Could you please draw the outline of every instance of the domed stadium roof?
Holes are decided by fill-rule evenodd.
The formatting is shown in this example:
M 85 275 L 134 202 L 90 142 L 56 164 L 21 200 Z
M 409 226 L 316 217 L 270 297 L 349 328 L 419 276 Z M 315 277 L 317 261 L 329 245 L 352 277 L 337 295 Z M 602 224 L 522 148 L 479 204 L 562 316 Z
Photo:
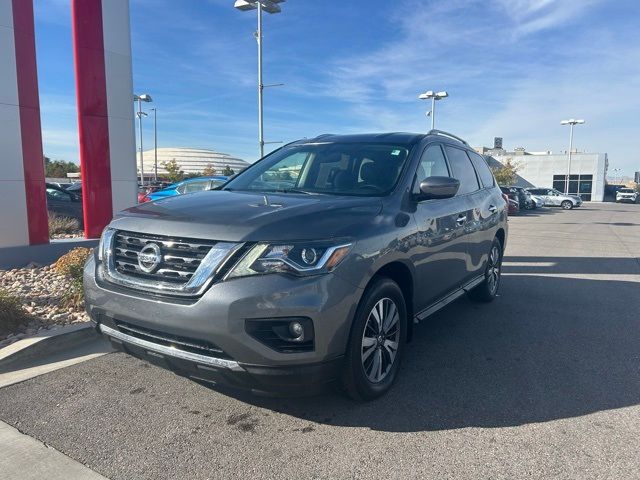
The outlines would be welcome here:
M 163 164 L 174 159 L 185 174 L 202 173 L 209 166 L 213 167 L 217 174 L 221 174 L 227 165 L 236 173 L 247 167 L 249 163 L 241 159 L 233 157 L 228 154 L 216 152 L 212 150 L 202 149 L 171 147 L 157 148 L 158 173 L 162 175 L 167 173 Z M 145 177 L 154 172 L 154 149 L 150 149 L 143 152 Z M 139 152 L 136 163 L 139 170 Z

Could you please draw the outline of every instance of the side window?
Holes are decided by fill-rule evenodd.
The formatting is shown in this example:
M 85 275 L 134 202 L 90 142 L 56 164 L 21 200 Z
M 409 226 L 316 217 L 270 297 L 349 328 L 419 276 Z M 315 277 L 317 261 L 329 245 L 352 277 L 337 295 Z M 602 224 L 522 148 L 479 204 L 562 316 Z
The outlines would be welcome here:
M 430 145 L 423 153 L 418 166 L 413 191 L 415 194 L 419 193 L 419 185 L 421 181 L 430 176 L 450 176 L 446 161 L 440 145 Z
M 184 194 L 186 190 L 187 185 L 188 184 L 184 183 L 180 185 L 176 188 L 176 191 L 181 194 Z
M 193 182 L 189 182 L 185 184 L 183 193 L 192 193 L 201 191 L 206 189 L 208 185 L 208 181 L 195 181 Z
M 467 151 L 466 153 L 470 158 L 474 166 L 479 177 L 483 187 L 491 187 L 495 185 L 494 177 L 486 161 L 483 157 L 478 154 L 473 152 Z
M 474 168 L 464 150 L 454 147 L 446 146 L 446 151 L 452 170 L 452 176 L 460 181 L 460 187 L 457 195 L 462 195 L 476 191 L 480 188 Z

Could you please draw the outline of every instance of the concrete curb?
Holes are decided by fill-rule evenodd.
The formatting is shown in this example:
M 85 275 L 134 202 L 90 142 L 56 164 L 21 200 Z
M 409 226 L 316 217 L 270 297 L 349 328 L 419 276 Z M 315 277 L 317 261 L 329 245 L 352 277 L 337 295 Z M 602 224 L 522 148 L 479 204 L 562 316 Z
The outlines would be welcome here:
M 100 336 L 95 330 L 92 323 L 84 323 L 66 326 L 59 329 L 46 331 L 34 336 L 20 340 L 0 350 L 0 373 L 4 373 L 11 370 L 11 366 L 18 362 L 22 362 L 39 358 L 70 349 L 85 342 L 94 340 Z

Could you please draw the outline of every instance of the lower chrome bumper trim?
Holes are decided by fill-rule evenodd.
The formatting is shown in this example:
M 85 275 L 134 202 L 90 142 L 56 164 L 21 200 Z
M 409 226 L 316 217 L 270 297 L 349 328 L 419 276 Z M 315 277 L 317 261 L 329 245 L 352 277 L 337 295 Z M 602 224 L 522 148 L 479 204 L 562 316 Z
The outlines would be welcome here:
M 205 365 L 237 371 L 245 371 L 236 361 L 207 356 L 189 352 L 173 347 L 161 345 L 126 334 L 102 324 L 100 324 L 100 328 L 101 332 L 110 337 L 148 350 L 157 353 Z

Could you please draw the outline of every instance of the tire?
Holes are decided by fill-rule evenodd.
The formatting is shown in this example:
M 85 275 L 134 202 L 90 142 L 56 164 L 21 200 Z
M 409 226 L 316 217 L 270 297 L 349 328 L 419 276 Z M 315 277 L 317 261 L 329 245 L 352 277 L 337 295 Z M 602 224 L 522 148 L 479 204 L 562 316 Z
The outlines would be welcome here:
M 573 203 L 569 200 L 564 200 L 566 201 L 562 201 L 561 206 L 563 209 L 568 210 L 572 209 L 573 207 Z
M 501 270 L 503 254 L 502 244 L 496 236 L 492 243 L 484 275 L 485 279 L 476 287 L 472 290 L 468 292 L 468 297 L 475 301 L 486 303 L 493 301 L 497 296 L 499 290 L 501 277 Z
M 404 296 L 399 286 L 393 281 L 383 276 L 374 280 L 365 292 L 356 312 L 347 348 L 342 385 L 347 394 L 353 399 L 369 401 L 382 396 L 391 388 L 397 376 L 400 363 L 405 348 L 407 333 L 407 311 Z M 381 307 L 386 326 L 381 335 L 379 329 L 380 325 L 377 321 Z M 397 346 L 393 355 L 393 344 Z M 395 305 L 395 315 L 391 305 Z

